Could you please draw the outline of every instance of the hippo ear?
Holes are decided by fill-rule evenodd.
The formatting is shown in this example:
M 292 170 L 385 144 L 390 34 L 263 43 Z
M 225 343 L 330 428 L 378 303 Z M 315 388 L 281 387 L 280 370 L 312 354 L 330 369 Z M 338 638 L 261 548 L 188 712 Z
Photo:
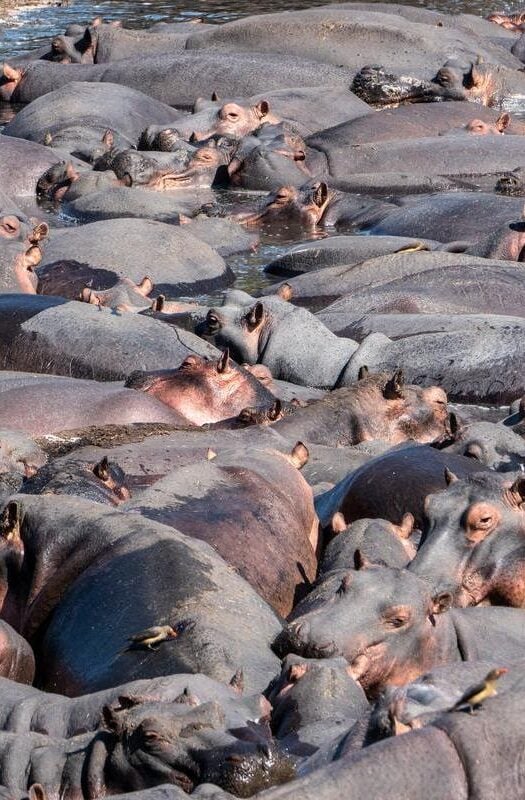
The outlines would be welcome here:
M 404 376 L 403 371 L 399 368 L 387 382 L 383 390 L 383 397 L 388 400 L 401 399 L 404 397 L 403 386 L 404 388 Z
M 199 140 L 195 131 L 193 131 L 190 136 L 188 140 L 189 143 L 193 144 L 199 141 Z
M 28 794 L 29 800 L 48 800 L 47 795 L 42 785 L 38 783 L 34 783 L 29 789 Z
M 367 365 L 362 365 L 359 369 L 358 373 L 357 380 L 360 381 L 368 377 L 370 373 L 369 374 L 369 369 Z
M 107 480 L 109 476 L 109 461 L 107 456 L 104 456 L 93 468 L 93 472 L 96 477 L 103 481 Z
M 248 312 L 245 318 L 246 322 L 249 332 L 252 332 L 261 325 L 264 315 L 264 308 L 262 302 L 257 302 Z
M 295 467 L 299 470 L 308 462 L 309 456 L 309 452 L 306 446 L 300 441 L 298 441 L 295 446 L 294 446 L 290 455 L 286 456 L 290 464 Z
M 496 121 L 495 125 L 498 130 L 502 133 L 509 127 L 511 120 L 511 115 L 505 111 L 504 113 L 500 114 Z
M 255 107 L 255 111 L 258 117 L 262 119 L 263 117 L 267 116 L 270 110 L 269 103 L 265 100 L 261 100 Z
M 22 542 L 20 533 L 21 515 L 21 509 L 19 503 L 15 501 L 10 501 L 5 507 L 2 513 L 0 524 L 0 528 L 2 537 L 11 544 L 16 547 L 22 547 Z
M 144 704 L 158 701 L 158 697 L 143 695 L 135 695 L 127 694 L 118 696 L 119 710 L 125 710 L 139 706 Z
M 455 413 L 456 412 L 449 412 L 448 421 L 450 433 L 451 438 L 455 441 L 459 440 L 461 438 L 464 428 L 461 421 Z
M 447 486 L 449 486 L 459 480 L 458 476 L 454 473 L 447 467 L 445 467 L 444 474 L 445 481 Z
M 478 442 L 470 442 L 466 447 L 463 453 L 464 456 L 474 459 L 481 462 L 483 458 L 483 450 L 481 446 Z
M 80 177 L 80 173 L 76 170 L 71 162 L 67 162 L 65 172 L 68 179 L 73 182 L 77 181 Z
M 340 584 L 336 592 L 337 596 L 341 597 L 345 595 L 349 589 L 353 579 L 352 573 L 347 573 L 342 579 Z
M 280 416 L 282 412 L 282 402 L 278 397 L 275 402 L 269 410 L 268 413 L 268 419 L 271 421 L 276 421 Z
M 214 102 L 219 102 L 220 100 L 219 95 L 214 91 L 211 96 L 211 101 Z
M 143 294 L 146 298 L 152 291 L 154 286 L 152 281 L 149 276 L 145 276 L 142 280 L 137 286 L 137 288 L 141 294 Z
M 228 685 L 235 690 L 238 694 L 242 694 L 244 691 L 244 673 L 242 668 L 239 668 L 232 677 Z
M 524 475 L 517 478 L 514 482 L 510 488 L 510 493 L 511 503 L 517 507 L 521 507 L 525 499 L 525 475 Z
M 3 65 L 3 76 L 9 81 L 14 81 L 18 83 L 22 76 L 22 71 L 18 69 L 11 67 L 9 64 L 5 63 Z
M 437 595 L 433 596 L 431 602 L 431 614 L 436 615 L 444 613 L 450 609 L 453 604 L 453 597 L 451 593 L 447 592 L 442 592 Z
M 114 145 L 114 134 L 112 130 L 109 129 L 104 132 L 101 142 L 109 151 Z
M 356 549 L 354 553 L 354 569 L 357 571 L 363 570 L 373 566 L 372 562 L 365 556 L 360 549 Z
M 283 283 L 277 290 L 276 295 L 280 298 L 286 301 L 290 301 L 293 296 L 293 292 L 292 287 L 287 283 Z
M 326 202 L 328 198 L 328 185 L 324 182 L 320 182 L 314 187 L 313 196 L 313 200 L 316 205 L 321 208 Z
M 217 372 L 221 374 L 228 373 L 231 369 L 229 350 L 227 347 L 223 352 L 219 358 L 217 362 Z
M 103 707 L 102 712 L 102 721 L 105 728 L 110 731 L 118 735 L 122 732 L 123 728 L 122 718 L 119 713 L 120 706 L 117 707 L 109 704 Z
M 341 512 L 337 512 L 332 516 L 331 523 L 331 528 L 333 533 L 337 534 L 341 533 L 346 530 L 347 526 L 345 521 L 344 516 Z
M 395 526 L 396 532 L 401 539 L 409 539 L 412 534 L 414 530 L 415 520 L 414 516 L 410 512 L 406 512 L 403 516 L 401 523 L 399 525 Z

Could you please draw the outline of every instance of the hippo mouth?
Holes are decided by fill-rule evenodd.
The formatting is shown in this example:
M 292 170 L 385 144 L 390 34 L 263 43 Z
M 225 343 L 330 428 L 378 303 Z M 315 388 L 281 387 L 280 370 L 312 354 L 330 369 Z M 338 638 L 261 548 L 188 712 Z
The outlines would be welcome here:
M 189 187 L 195 185 L 194 180 L 197 174 L 197 170 L 189 170 L 181 173 L 168 173 L 156 176 L 149 182 L 148 187 L 157 191 L 167 191 L 184 187 Z
M 319 642 L 303 639 L 301 637 L 302 627 L 299 623 L 297 627 L 285 629 L 276 639 L 274 642 L 273 648 L 277 655 L 281 658 L 290 653 L 295 653 L 307 658 L 330 658 L 336 655 L 341 655 L 334 641 Z

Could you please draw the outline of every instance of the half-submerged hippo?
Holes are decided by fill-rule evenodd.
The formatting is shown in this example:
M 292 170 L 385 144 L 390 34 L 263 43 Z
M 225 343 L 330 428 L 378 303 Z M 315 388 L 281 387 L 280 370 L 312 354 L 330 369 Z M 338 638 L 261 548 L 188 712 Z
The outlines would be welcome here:
M 20 491 L 25 494 L 65 494 L 83 497 L 91 500 L 109 505 L 116 505 L 130 498 L 130 491 L 126 484 L 126 477 L 119 465 L 111 461 L 105 456 L 97 464 L 89 465 L 68 461 L 67 466 L 59 465 L 52 462 L 42 467 L 32 476 L 25 481 Z
M 425 511 L 427 519 L 422 542 L 410 569 L 429 582 L 431 588 L 452 593 L 460 606 L 477 605 L 486 600 L 496 605 L 525 606 L 525 549 L 523 527 L 525 482 L 520 476 L 516 479 L 487 472 L 475 474 L 460 480 L 451 472 L 447 472 L 447 490 L 429 496 L 426 501 Z
M 125 386 L 145 393 L 167 405 L 193 424 L 201 425 L 235 417 L 246 407 L 259 406 L 269 408 L 275 403 L 275 397 L 261 382 L 248 371 L 234 363 L 229 356 L 229 351 L 225 350 L 218 360 L 206 359 L 196 355 L 189 355 L 178 369 L 149 372 L 136 372 L 130 375 L 126 381 Z

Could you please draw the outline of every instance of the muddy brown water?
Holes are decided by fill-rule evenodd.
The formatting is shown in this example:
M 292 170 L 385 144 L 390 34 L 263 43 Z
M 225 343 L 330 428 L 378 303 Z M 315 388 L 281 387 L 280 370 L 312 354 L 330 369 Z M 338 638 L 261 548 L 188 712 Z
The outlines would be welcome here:
M 254 14 L 306 8 L 328 4 L 321 0 L 202 0 L 108 0 L 93 3 L 86 0 L 65 0 L 59 5 L 19 5 L 14 11 L 12 0 L 6 5 L 0 0 L 0 62 L 48 43 L 53 35 L 64 30 L 69 23 L 86 23 L 96 16 L 101 16 L 107 20 L 121 20 L 129 28 L 144 28 L 161 21 L 174 22 L 199 18 L 206 22 L 219 23 Z M 278 235 L 263 234 L 257 252 L 236 256 L 229 261 L 237 276 L 237 286 L 253 293 L 276 279 L 267 279 L 262 267 L 299 240 L 282 229 Z M 411 5 L 453 13 L 465 12 L 484 16 L 494 10 L 508 11 L 515 7 L 508 2 L 496 3 L 484 0 L 412 0 Z M 52 224 L 69 225 L 74 223 L 48 207 L 40 209 L 42 216 L 47 217 Z M 231 205 L 239 203 L 239 193 L 220 192 L 217 199 L 226 209 Z M 8 120 L 11 110 L 0 108 L 0 127 Z M 248 202 L 253 201 L 253 197 L 244 199 Z M 335 232 L 327 231 L 324 236 Z

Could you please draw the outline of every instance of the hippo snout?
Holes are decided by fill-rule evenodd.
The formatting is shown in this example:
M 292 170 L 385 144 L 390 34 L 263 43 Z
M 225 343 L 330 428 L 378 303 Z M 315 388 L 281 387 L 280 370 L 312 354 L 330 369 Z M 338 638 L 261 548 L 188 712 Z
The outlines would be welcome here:
M 335 642 L 326 637 L 320 638 L 316 636 L 309 621 L 304 619 L 290 623 L 284 631 L 275 640 L 273 648 L 277 655 L 282 658 L 289 653 L 296 653 L 305 657 L 314 658 L 329 658 L 336 654 L 337 650 Z
M 124 385 L 126 389 L 127 388 L 138 390 L 144 390 L 148 386 L 151 381 L 149 374 L 142 371 L 138 370 L 131 373 L 127 378 Z

